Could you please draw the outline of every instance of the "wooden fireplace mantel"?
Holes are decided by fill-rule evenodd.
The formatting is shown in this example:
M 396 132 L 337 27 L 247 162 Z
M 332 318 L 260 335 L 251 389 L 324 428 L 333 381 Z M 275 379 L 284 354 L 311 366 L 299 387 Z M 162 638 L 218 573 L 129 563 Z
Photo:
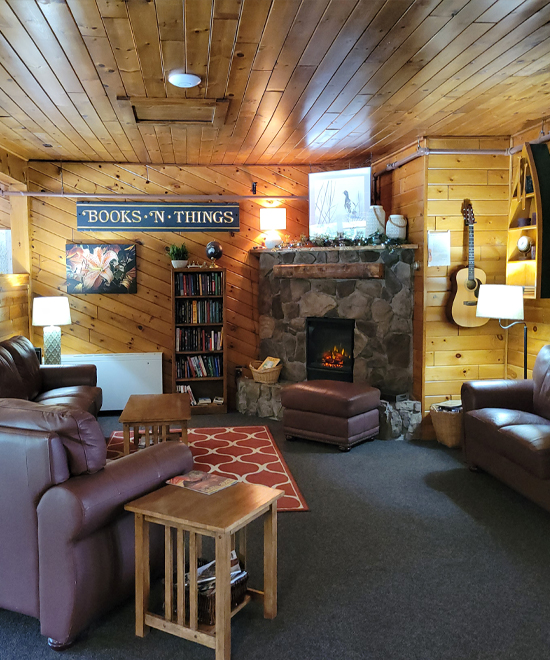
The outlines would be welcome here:
M 383 279 L 385 275 L 384 263 L 324 263 L 320 264 L 295 264 L 273 265 L 273 273 L 274 277 L 287 278 L 316 279 L 324 278 L 337 279 L 351 279 L 372 278 Z

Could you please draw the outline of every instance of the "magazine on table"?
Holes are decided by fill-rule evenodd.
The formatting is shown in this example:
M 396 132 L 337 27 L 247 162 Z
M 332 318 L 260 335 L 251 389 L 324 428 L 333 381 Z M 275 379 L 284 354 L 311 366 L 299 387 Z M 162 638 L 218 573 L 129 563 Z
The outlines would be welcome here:
M 176 476 L 166 481 L 167 484 L 174 485 L 205 494 L 213 494 L 238 482 L 237 480 L 197 470 L 192 470 L 186 474 Z
M 215 592 L 215 583 L 216 579 L 215 570 L 215 560 L 197 568 L 197 584 L 199 592 L 205 595 L 209 595 Z M 231 584 L 247 574 L 242 568 L 239 560 L 235 551 L 233 550 L 230 557 L 231 563 L 230 568 Z M 187 586 L 189 583 L 189 573 L 186 573 L 185 580 Z

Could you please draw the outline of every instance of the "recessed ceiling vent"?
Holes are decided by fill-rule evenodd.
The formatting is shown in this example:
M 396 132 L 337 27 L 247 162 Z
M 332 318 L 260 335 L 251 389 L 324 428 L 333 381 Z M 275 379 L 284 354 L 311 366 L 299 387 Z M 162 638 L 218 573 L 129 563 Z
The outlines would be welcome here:
M 126 101 L 130 103 L 137 123 L 152 124 L 174 124 L 186 126 L 198 126 L 219 128 L 224 124 L 229 104 L 229 100 L 167 98 L 163 99 L 153 99 L 145 97 L 133 97 L 129 98 L 120 98 L 119 101 Z

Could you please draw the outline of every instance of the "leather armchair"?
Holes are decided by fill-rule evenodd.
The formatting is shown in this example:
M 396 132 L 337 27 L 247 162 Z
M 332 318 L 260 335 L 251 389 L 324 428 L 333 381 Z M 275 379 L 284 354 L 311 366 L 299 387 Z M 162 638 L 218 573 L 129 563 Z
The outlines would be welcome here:
M 168 442 L 108 463 L 95 472 L 71 477 L 67 451 L 60 436 L 52 431 L 0 427 L 0 607 L 32 616 L 40 620 L 41 631 L 52 648 L 65 648 L 96 618 L 134 593 L 134 516 L 124 511 L 124 504 L 162 485 L 166 479 L 191 469 L 193 460 L 188 446 L 178 443 Z M 162 567 L 162 536 L 151 535 L 151 553 Z
M 107 464 L 105 439 L 95 415 L 101 404 L 101 390 L 96 387 L 95 366 L 40 367 L 29 341 L 21 336 L 0 343 L 0 607 L 40 619 L 41 631 L 53 649 L 68 647 L 92 621 L 134 593 L 134 515 L 124 511 L 124 504 L 153 490 L 173 476 L 189 471 L 194 463 L 187 445 L 168 441 Z M 163 534 L 152 531 L 151 538 L 152 567 L 163 570 Z

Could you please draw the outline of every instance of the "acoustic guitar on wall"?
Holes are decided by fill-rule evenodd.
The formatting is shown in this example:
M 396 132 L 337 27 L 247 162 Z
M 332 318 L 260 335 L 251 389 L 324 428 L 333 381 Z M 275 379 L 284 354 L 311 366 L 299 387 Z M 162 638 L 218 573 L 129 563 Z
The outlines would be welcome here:
M 476 316 L 476 312 L 480 285 L 486 283 L 486 272 L 474 266 L 474 224 L 476 223 L 472 206 L 469 199 L 464 199 L 461 209 L 465 224 L 468 228 L 469 239 L 468 244 L 468 266 L 461 268 L 451 276 L 452 290 L 449 307 L 451 320 L 459 326 L 468 327 L 477 327 L 486 324 L 489 319 Z

